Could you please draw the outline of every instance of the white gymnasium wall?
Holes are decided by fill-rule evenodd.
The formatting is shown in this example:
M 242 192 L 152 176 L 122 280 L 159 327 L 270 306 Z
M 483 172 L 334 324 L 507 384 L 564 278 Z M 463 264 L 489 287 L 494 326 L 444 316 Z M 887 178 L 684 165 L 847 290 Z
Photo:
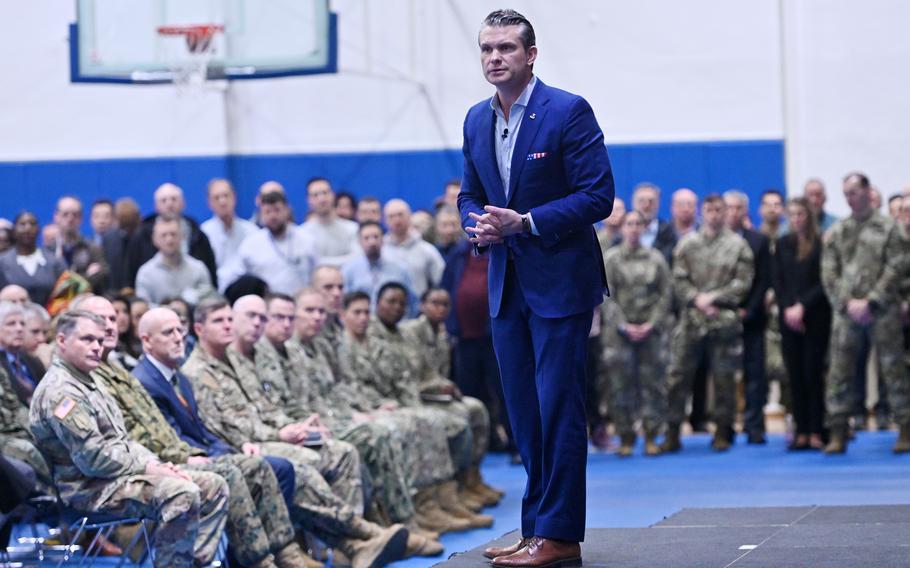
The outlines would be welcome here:
M 865 171 L 886 198 L 910 183 L 910 33 L 910 3 L 902 0 L 804 0 L 796 2 L 784 2 L 785 16 L 787 170 L 788 186 L 798 193 L 807 177 L 817 176 L 827 182 L 830 208 L 842 212 L 847 210 L 841 191 L 841 179 L 849 170 Z

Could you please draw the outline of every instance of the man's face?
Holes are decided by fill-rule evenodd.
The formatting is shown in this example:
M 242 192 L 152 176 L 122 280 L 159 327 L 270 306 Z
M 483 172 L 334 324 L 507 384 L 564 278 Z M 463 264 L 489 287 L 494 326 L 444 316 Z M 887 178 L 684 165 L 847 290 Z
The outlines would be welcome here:
M 902 207 L 903 199 L 899 197 L 897 198 L 893 198 L 889 200 L 889 213 L 890 217 L 896 220 L 900 219 L 900 212 Z
M 0 326 L 0 346 L 5 350 L 16 353 L 22 350 L 24 346 L 26 331 L 26 326 L 23 314 L 10 314 L 5 318 Z
M 391 203 L 386 206 L 385 213 L 385 217 L 386 225 L 391 232 L 397 236 L 404 236 L 410 231 L 411 214 L 406 204 L 400 203 Z
M 233 338 L 232 328 L 233 320 L 232 309 L 228 306 L 210 312 L 204 323 L 194 323 L 196 333 L 201 341 L 222 348 L 226 347 L 232 342 Z
M 352 200 L 345 196 L 344 197 L 337 199 L 335 205 L 335 214 L 339 217 L 344 219 L 353 220 L 355 216 L 355 212 Z
M 671 216 L 679 225 L 688 226 L 694 224 L 697 206 L 697 197 L 693 192 L 687 191 L 675 193 L 671 201 Z
M 370 318 L 370 302 L 366 299 L 352 301 L 342 313 L 341 319 L 346 330 L 356 337 L 363 337 L 366 333 Z
M 111 350 L 116 348 L 119 336 L 118 327 L 118 315 L 112 303 L 106 299 L 101 297 L 94 297 L 85 301 L 81 307 L 85 310 L 97 315 L 103 319 L 105 324 L 105 333 L 103 346 L 105 350 Z
M 16 285 L 9 285 L 0 290 L 0 301 L 8 301 L 22 305 L 26 305 L 31 301 L 26 290 L 20 286 Z
M 603 221 L 607 226 L 614 230 L 618 230 L 621 226 L 623 217 L 624 217 L 627 211 L 624 201 L 620 198 L 616 198 L 615 197 L 611 214 Z
M 449 316 L 451 309 L 451 303 L 449 295 L 445 290 L 436 290 L 431 292 L 425 301 L 421 303 L 421 310 L 430 322 L 436 324 L 444 322 Z
M 313 285 L 320 290 L 325 298 L 327 311 L 332 314 L 337 314 L 341 311 L 344 293 L 343 278 L 340 270 L 333 268 L 321 268 L 314 274 L 313 281 Z
M 235 339 L 247 345 L 255 344 L 263 334 L 268 318 L 265 302 L 261 298 L 248 299 L 238 302 L 233 311 L 233 331 Z
M 702 205 L 702 217 L 705 225 L 713 231 L 716 232 L 721 230 L 724 224 L 726 213 L 726 207 L 722 201 L 714 201 L 710 202 L 707 202 Z
M 407 307 L 407 298 L 405 292 L 396 288 L 387 288 L 377 302 L 376 313 L 377 317 L 386 325 L 396 325 L 404 317 Z
M 764 195 L 762 198 L 759 212 L 762 219 L 769 222 L 778 222 L 782 216 L 784 211 L 783 201 L 779 195 L 770 193 Z
M 307 189 L 308 208 L 312 212 L 320 216 L 325 216 L 334 211 L 334 199 L 335 195 L 329 183 L 324 180 L 316 180 L 309 185 Z
M 635 212 L 625 215 L 622 225 L 622 235 L 624 242 L 635 247 L 640 244 L 641 237 L 645 228 L 644 222 L 641 216 Z
M 633 209 L 640 212 L 644 217 L 646 222 L 649 222 L 656 218 L 659 206 L 659 195 L 654 189 L 647 187 L 636 191 L 633 196 Z
M 899 219 L 900 223 L 906 227 L 910 227 L 910 198 L 906 197 L 901 201 L 901 205 Z
M 30 353 L 34 351 L 41 344 L 45 343 L 47 339 L 47 325 L 40 316 L 27 317 L 25 324 L 26 328 L 23 346 L 23 350 Z
M 296 315 L 296 305 L 292 302 L 279 298 L 272 300 L 268 306 L 268 321 L 265 328 L 265 336 L 274 344 L 282 344 L 293 336 Z
M 811 181 L 805 185 L 804 191 L 804 195 L 809 202 L 811 206 L 816 213 L 820 213 L 823 209 L 826 201 L 826 195 L 824 187 L 819 182 Z
M 376 226 L 369 226 L 361 229 L 359 236 L 360 244 L 365 254 L 369 258 L 377 258 L 380 254 L 383 241 L 383 235 L 381 229 Z
M 745 218 L 747 214 L 745 203 L 741 199 L 734 197 L 725 197 L 724 200 L 726 207 L 726 223 L 729 228 L 736 230 L 742 227 Z
M 862 186 L 859 179 L 853 175 L 845 181 L 843 185 L 843 192 L 848 205 L 853 213 L 862 213 L 868 210 L 871 205 L 871 188 Z
M 486 26 L 481 29 L 479 36 L 480 55 L 483 73 L 487 81 L 498 88 L 505 87 L 517 87 L 528 82 L 532 74 L 532 67 L 537 55 L 537 46 L 531 46 L 526 50 L 520 38 L 521 26 Z
M 310 294 L 301 295 L 297 300 L 296 323 L 296 330 L 301 339 L 306 340 L 316 336 L 321 330 L 326 318 L 325 300 L 321 294 Z
M 287 205 L 279 202 L 280 203 L 272 203 L 262 204 L 260 208 L 260 219 L 264 226 L 268 228 L 273 234 L 281 234 L 285 229 L 289 220 L 289 209 Z
M 172 256 L 178 253 L 180 249 L 182 237 L 182 230 L 178 221 L 160 221 L 155 223 L 153 230 L 153 244 L 164 256 Z
M 86 318 L 79 318 L 69 338 L 58 332 L 56 339 L 57 352 L 62 359 L 77 369 L 85 373 L 89 373 L 98 367 L 102 361 L 103 344 L 105 333 L 103 327 Z
M 356 219 L 358 223 L 362 223 L 370 221 L 381 223 L 382 219 L 381 207 L 379 202 L 375 201 L 360 201 L 357 206 Z
M 236 196 L 230 185 L 225 181 L 217 181 L 212 183 L 208 195 L 208 205 L 214 215 L 220 218 L 228 218 L 234 215 L 236 204 Z
M 75 199 L 66 197 L 59 200 L 58 204 L 53 216 L 55 225 L 56 224 L 63 235 L 70 236 L 78 235 L 80 226 L 82 221 L 82 207 L 79 201 Z
M 184 201 L 182 191 L 174 185 L 166 185 L 157 190 L 154 197 L 156 213 L 166 219 L 180 219 L 184 208 Z
M 185 352 L 184 327 L 176 313 L 169 312 L 160 316 L 157 322 L 150 327 L 148 334 L 141 337 L 144 351 L 162 363 L 171 368 L 176 368 L 182 360 Z
M 435 229 L 437 240 L 441 243 L 451 243 L 456 239 L 461 229 L 459 216 L 454 213 L 446 211 L 438 213 L 435 220 Z
M 456 184 L 449 184 L 445 187 L 444 196 L 444 201 L 448 204 L 453 206 L 457 206 L 457 198 L 460 192 L 460 184 Z
M 114 227 L 114 211 L 112 205 L 105 203 L 101 203 L 92 207 L 90 214 L 90 224 L 95 234 L 102 234 L 110 230 Z

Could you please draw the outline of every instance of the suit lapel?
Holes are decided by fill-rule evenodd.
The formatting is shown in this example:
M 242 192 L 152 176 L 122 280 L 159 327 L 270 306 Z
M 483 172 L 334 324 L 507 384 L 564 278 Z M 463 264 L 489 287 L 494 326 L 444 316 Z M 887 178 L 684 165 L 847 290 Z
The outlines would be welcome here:
M 493 205 L 504 206 L 506 199 L 497 164 L 496 152 L 493 140 L 495 125 L 495 112 L 491 109 L 484 114 L 480 126 L 479 142 L 477 152 L 479 158 L 474 160 L 475 167 L 480 166 L 478 174 L 483 178 L 483 186 L 488 189 L 488 196 Z
M 516 192 L 517 183 L 527 159 L 528 151 L 537 134 L 538 130 L 545 119 L 549 98 L 546 93 L 547 87 L 538 79 L 522 118 L 517 139 L 512 154 L 508 198 L 506 206 L 512 201 Z

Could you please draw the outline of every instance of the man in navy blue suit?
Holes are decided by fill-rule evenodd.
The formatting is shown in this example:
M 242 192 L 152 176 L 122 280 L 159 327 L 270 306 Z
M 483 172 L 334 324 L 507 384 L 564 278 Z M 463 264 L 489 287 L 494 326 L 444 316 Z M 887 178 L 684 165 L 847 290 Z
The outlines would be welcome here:
M 584 98 L 547 86 L 532 74 L 537 52 L 533 28 L 526 18 L 513 10 L 499 10 L 486 17 L 478 37 L 485 78 L 496 87 L 496 95 L 470 108 L 464 124 L 464 176 L 458 201 L 464 227 L 479 252 L 489 252 L 489 297 L 494 345 L 500 369 L 510 421 L 528 478 L 522 509 L 522 539 L 510 547 L 486 549 L 494 566 L 577 566 L 581 561 L 579 542 L 584 538 L 587 445 L 584 396 L 586 349 L 594 308 L 601 303 L 606 287 L 602 256 L 592 224 L 610 215 L 614 194 L 614 183 L 602 133 L 590 107 Z

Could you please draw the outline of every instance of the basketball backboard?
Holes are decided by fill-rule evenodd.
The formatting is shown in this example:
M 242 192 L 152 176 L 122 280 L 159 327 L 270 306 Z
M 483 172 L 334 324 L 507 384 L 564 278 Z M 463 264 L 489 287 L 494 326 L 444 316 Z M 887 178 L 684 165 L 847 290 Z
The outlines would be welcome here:
M 77 0 L 77 21 L 70 26 L 71 78 L 72 82 L 165 83 L 175 81 L 175 71 L 194 57 L 187 48 L 185 37 L 158 33 L 165 26 L 208 25 L 223 26 L 223 32 L 216 33 L 212 39 L 212 52 L 207 62 L 207 79 L 252 79 L 337 72 L 337 41 L 335 15 L 329 12 L 327 0 Z

